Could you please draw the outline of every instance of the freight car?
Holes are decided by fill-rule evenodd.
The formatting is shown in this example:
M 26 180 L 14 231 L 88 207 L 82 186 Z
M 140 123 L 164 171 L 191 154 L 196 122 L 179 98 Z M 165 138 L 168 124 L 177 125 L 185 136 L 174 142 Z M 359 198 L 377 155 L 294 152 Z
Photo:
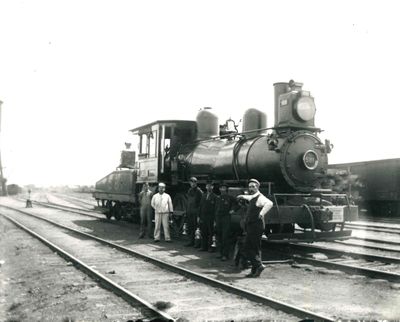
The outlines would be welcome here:
M 208 179 L 229 184 L 229 194 L 236 195 L 243 193 L 250 178 L 257 178 L 261 183 L 261 190 L 275 203 L 268 215 L 266 230 L 269 240 L 286 241 L 308 241 L 347 238 L 352 232 L 344 229 L 344 222 L 358 219 L 358 206 L 351 205 L 345 194 L 334 193 L 327 175 L 328 161 L 327 156 L 332 147 L 329 141 L 322 142 L 317 135 L 321 130 L 315 126 L 316 106 L 310 92 L 303 90 L 301 83 L 291 81 L 287 83 L 274 83 L 275 103 L 275 125 L 267 129 L 266 114 L 255 109 L 249 109 L 244 113 L 242 131 L 238 133 L 236 123 L 230 119 L 221 126 L 217 117 L 209 107 L 200 110 L 195 121 L 184 121 L 172 120 L 156 121 L 130 130 L 138 140 L 138 151 L 123 151 L 120 165 L 116 170 L 96 183 L 94 195 L 101 207 L 107 210 L 106 216 L 118 219 L 125 216 L 137 217 L 137 196 L 144 182 L 148 182 L 154 185 L 161 180 L 168 185 L 167 191 L 172 195 L 175 208 L 173 223 L 180 229 L 183 224 L 186 207 L 186 195 L 188 180 L 191 176 L 197 177 L 200 185 L 205 184 Z M 239 227 L 240 213 L 232 218 L 235 227 Z M 303 228 L 299 233 L 297 227 Z
M 22 192 L 22 188 L 16 184 L 9 184 L 8 186 L 7 184 L 7 189 L 8 195 L 16 195 Z
M 365 209 L 369 215 L 389 217 L 390 216 L 400 216 L 400 158 L 390 159 L 369 161 L 337 164 L 330 165 L 330 168 L 343 170 L 349 172 L 358 177 L 358 181 L 362 184 L 353 187 L 349 186 L 350 194 L 354 196 L 354 199 L 358 199 L 360 208 Z

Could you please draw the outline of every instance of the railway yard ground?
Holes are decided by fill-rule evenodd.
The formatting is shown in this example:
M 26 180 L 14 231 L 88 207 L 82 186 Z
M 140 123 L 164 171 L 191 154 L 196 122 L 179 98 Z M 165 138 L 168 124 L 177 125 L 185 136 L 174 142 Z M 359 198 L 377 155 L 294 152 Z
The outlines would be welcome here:
M 88 193 L 65 196 L 60 194 L 32 194 L 32 200 L 81 209 L 75 212 L 70 208 L 50 208 L 34 203 L 33 208 L 25 208 L 25 199 L 3 197 L 0 201 L 0 227 L 0 321 L 120 321 L 151 320 L 157 314 L 150 307 L 178 321 L 296 321 L 307 318 L 318 320 L 400 320 L 400 222 L 383 223 L 359 222 L 354 226 L 353 235 L 357 238 L 346 243 L 315 243 L 312 252 L 305 248 L 264 244 L 263 257 L 266 268 L 259 279 L 244 278 L 246 271 L 237 270 L 232 261 L 221 262 L 216 253 L 200 252 L 196 249 L 184 247 L 184 239 L 176 239 L 171 243 L 155 243 L 150 239 L 138 239 L 139 225 L 123 221 L 106 220 L 104 215 L 90 211 L 95 204 Z M 12 218 L 63 249 L 130 293 L 150 304 L 148 308 L 142 303 L 135 303 L 122 294 L 116 295 L 112 288 L 97 278 L 78 269 L 78 265 L 64 258 L 10 221 L 5 216 Z M 34 217 L 29 216 L 29 213 L 116 244 L 140 254 L 135 255 L 116 247 L 100 245 L 96 240 Z M 185 272 L 155 264 L 149 258 L 186 270 Z M 347 253 L 332 255 L 333 249 Z M 254 298 L 247 294 L 257 294 L 260 298 Z M 354 258 L 350 254 L 364 254 Z

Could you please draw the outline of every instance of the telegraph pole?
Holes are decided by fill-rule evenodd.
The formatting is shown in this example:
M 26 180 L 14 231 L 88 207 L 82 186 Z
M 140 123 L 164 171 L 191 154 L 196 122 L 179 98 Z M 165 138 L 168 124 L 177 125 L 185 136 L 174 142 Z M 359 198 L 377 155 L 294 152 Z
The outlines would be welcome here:
M 3 175 L 3 169 L 1 159 L 1 150 L 0 152 L 0 179 L 2 190 L 2 194 L 3 196 L 7 196 L 7 193 L 6 180 Z M 3 101 L 2 103 L 1 99 L 0 102 L 0 133 L 1 131 L 1 114 L 2 110 L 1 110 Z

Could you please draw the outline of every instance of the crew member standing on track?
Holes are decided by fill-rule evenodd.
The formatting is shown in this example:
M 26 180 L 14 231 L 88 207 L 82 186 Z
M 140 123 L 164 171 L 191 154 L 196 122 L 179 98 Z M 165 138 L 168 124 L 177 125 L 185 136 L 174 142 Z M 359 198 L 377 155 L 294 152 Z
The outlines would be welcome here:
M 166 184 L 160 182 L 158 186 L 159 192 L 152 197 L 151 201 L 151 205 L 155 211 L 155 223 L 154 238 L 154 242 L 160 242 L 160 233 L 161 225 L 163 226 L 165 239 L 167 242 L 171 242 L 170 234 L 169 229 L 169 219 L 170 213 L 172 216 L 173 210 L 173 206 L 171 198 L 169 194 L 165 193 Z
M 190 180 L 190 187 L 187 194 L 188 199 L 187 204 L 186 214 L 187 218 L 187 227 L 188 231 L 189 241 L 185 246 L 194 246 L 195 234 L 199 212 L 199 207 L 203 192 L 201 190 L 197 185 L 197 178 L 191 176 Z
M 200 229 L 202 237 L 200 251 L 213 251 L 212 246 L 211 248 L 215 216 L 215 212 L 217 200 L 217 196 L 213 191 L 214 185 L 210 180 L 206 185 L 206 193 L 203 194 L 200 202 L 199 215 L 199 221 Z
M 260 256 L 261 246 L 261 240 L 265 225 L 265 216 L 274 204 L 259 191 L 260 184 L 258 180 L 254 179 L 251 179 L 248 184 L 249 191 L 250 195 L 240 195 L 236 198 L 249 201 L 246 214 L 246 236 L 243 249 L 246 257 L 251 263 L 252 267 L 251 272 L 245 277 L 258 277 L 264 269 Z
M 231 216 L 239 207 L 234 197 L 228 194 L 228 186 L 223 183 L 219 188 L 221 194 L 217 200 L 216 213 L 215 218 L 217 235 L 217 239 L 219 246 L 220 254 L 219 259 L 220 257 L 222 261 L 226 261 L 228 258 L 232 243 L 231 238 L 231 231 L 230 227 L 231 223 Z
M 143 184 L 143 186 L 142 190 L 139 194 L 139 198 L 138 196 L 140 207 L 140 231 L 139 238 L 143 238 L 145 236 L 146 224 L 147 226 L 147 233 L 149 238 L 153 238 L 152 225 L 152 212 L 153 212 L 151 204 L 153 193 L 150 189 L 148 184 L 147 182 Z

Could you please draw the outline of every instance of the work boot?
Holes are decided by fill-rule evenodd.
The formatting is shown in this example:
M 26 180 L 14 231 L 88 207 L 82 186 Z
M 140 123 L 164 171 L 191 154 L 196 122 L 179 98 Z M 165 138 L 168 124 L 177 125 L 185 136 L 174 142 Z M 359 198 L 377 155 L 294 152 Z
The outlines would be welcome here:
M 262 272 L 265 268 L 265 266 L 261 265 L 258 267 L 257 268 L 254 274 L 253 273 L 253 277 L 259 277 Z

